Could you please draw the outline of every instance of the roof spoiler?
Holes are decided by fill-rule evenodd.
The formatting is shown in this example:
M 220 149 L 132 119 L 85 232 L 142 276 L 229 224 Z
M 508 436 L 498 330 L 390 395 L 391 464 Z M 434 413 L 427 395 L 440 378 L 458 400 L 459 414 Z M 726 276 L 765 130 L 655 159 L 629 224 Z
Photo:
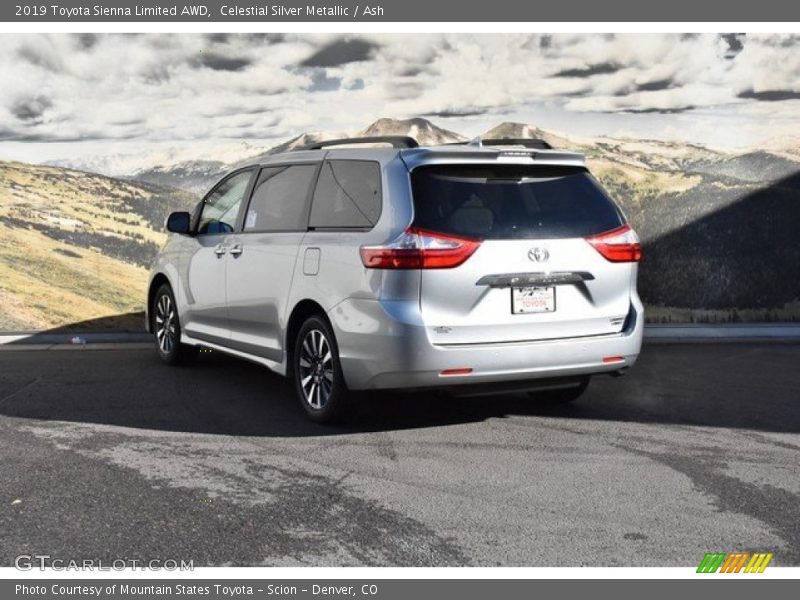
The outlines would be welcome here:
M 335 139 L 316 142 L 297 148 L 296 151 L 315 150 L 319 150 L 326 147 L 356 144 L 365 144 L 386 143 L 397 149 L 407 149 L 419 147 L 419 143 L 414 138 L 407 136 L 376 136 L 372 137 L 362 137 Z
M 487 146 L 521 146 L 527 148 L 544 150 L 553 149 L 552 145 L 544 140 L 535 138 L 495 138 L 483 139 L 479 136 L 469 141 L 457 142 L 452 142 L 446 145 L 463 145 L 480 147 Z
M 517 159 L 527 164 L 569 166 L 582 168 L 586 168 L 584 155 L 574 152 L 554 149 L 539 151 L 532 149 L 510 148 L 504 148 L 493 146 L 472 146 L 465 144 L 447 145 L 435 147 L 423 147 L 401 151 L 401 156 L 407 167 L 412 170 L 422 165 L 435 164 L 450 164 L 464 161 L 468 162 L 486 160 L 493 161 L 499 159 Z

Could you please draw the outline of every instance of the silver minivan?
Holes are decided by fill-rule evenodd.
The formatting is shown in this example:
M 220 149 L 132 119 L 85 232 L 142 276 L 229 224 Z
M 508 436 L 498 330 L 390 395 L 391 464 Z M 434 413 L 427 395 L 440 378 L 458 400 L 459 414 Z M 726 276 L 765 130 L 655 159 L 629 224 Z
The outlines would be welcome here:
M 593 374 L 620 374 L 636 362 L 641 346 L 644 316 L 635 285 L 641 244 L 623 214 L 588 171 L 581 155 L 554 149 L 540 140 L 475 140 L 469 143 L 421 147 L 410 137 L 333 140 L 272 156 L 260 164 L 235 170 L 215 185 L 193 212 L 171 213 L 166 224 L 172 234 L 152 266 L 147 299 L 147 323 L 162 361 L 175 365 L 192 358 L 202 346 L 257 362 L 294 380 L 300 402 L 311 419 L 327 422 L 344 414 L 352 390 L 443 388 L 459 395 L 528 390 L 554 401 L 572 401 L 584 392 Z

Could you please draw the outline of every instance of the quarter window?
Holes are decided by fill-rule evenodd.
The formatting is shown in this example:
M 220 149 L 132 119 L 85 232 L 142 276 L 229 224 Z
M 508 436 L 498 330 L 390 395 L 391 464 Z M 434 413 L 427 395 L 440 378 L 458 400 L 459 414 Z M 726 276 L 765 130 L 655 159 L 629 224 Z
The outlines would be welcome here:
M 382 204 L 380 164 L 374 161 L 332 160 L 324 162 L 314 195 L 310 220 L 310 226 L 316 228 L 370 228 L 376 224 L 381 214 Z
M 266 168 L 262 169 L 255 187 L 245 218 L 244 231 L 305 231 L 307 227 L 307 198 L 317 167 L 311 164 L 304 164 Z

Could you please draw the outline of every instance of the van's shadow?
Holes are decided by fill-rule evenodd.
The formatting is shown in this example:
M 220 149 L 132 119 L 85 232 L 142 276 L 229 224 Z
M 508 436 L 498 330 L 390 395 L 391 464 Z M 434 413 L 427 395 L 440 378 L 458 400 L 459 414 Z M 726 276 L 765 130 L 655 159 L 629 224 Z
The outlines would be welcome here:
M 596 377 L 583 398 L 571 406 L 553 406 L 523 394 L 466 398 L 453 398 L 429 392 L 367 394 L 354 405 L 353 415 L 342 425 L 326 426 L 308 422 L 297 400 L 291 382 L 256 365 L 215 353 L 202 355 L 194 366 L 173 368 L 162 365 L 151 349 L 104 351 L 85 349 L 71 351 L 13 352 L 0 356 L 11 369 L 0 375 L 0 413 L 12 417 L 109 425 L 141 429 L 223 435 L 279 437 L 319 436 L 456 425 L 515 415 L 559 417 L 589 421 L 608 421 L 725 427 L 778 432 L 800 432 L 800 412 L 791 368 L 800 358 L 800 345 L 697 344 L 693 345 L 661 345 L 646 347 L 637 367 L 625 378 Z
M 97 352 L 87 348 L 81 351 L 15 352 L 0 356 L 0 414 L 17 417 L 115 425 L 134 428 L 230 435 L 275 436 L 331 435 L 466 423 L 511 415 L 536 415 L 591 420 L 729 427 L 778 432 L 800 432 L 800 404 L 797 399 L 800 345 L 701 344 L 645 347 L 638 365 L 624 379 L 595 378 L 583 399 L 573 406 L 549 406 L 521 394 L 464 399 L 442 397 L 431 393 L 403 394 L 374 393 L 359 402 L 350 421 L 342 426 L 319 426 L 306 420 L 290 383 L 260 367 L 214 353 L 202 356 L 195 368 L 170 368 L 160 365 L 152 350 Z M 633 211 L 633 220 L 646 237 L 640 284 L 641 296 L 653 303 L 688 307 L 730 309 L 738 307 L 773 309 L 800 297 L 800 245 L 793 242 L 800 227 L 800 172 L 762 186 L 755 186 L 742 197 L 725 196 L 718 185 L 708 187 L 705 202 L 690 202 L 691 197 L 675 198 L 647 215 Z M 44 343 L 48 333 L 117 329 L 141 331 L 142 315 L 135 313 L 76 323 L 38 334 Z

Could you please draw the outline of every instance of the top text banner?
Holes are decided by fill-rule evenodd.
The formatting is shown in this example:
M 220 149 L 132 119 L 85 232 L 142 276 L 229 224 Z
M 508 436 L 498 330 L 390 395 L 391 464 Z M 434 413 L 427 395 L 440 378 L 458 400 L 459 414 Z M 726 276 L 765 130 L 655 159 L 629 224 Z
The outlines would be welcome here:
M 755 2 L 740 0 L 672 0 L 668 2 L 640 0 L 575 0 L 571 2 L 555 2 L 551 0 L 378 0 L 374 2 L 339 0 L 308 2 L 286 0 L 276 3 L 261 3 L 249 0 L 205 0 L 201 3 L 177 3 L 172 0 L 4 0 L 0 5 L 0 22 L 232 22 L 589 22 L 800 22 L 800 3 L 783 0 L 761 0 Z

